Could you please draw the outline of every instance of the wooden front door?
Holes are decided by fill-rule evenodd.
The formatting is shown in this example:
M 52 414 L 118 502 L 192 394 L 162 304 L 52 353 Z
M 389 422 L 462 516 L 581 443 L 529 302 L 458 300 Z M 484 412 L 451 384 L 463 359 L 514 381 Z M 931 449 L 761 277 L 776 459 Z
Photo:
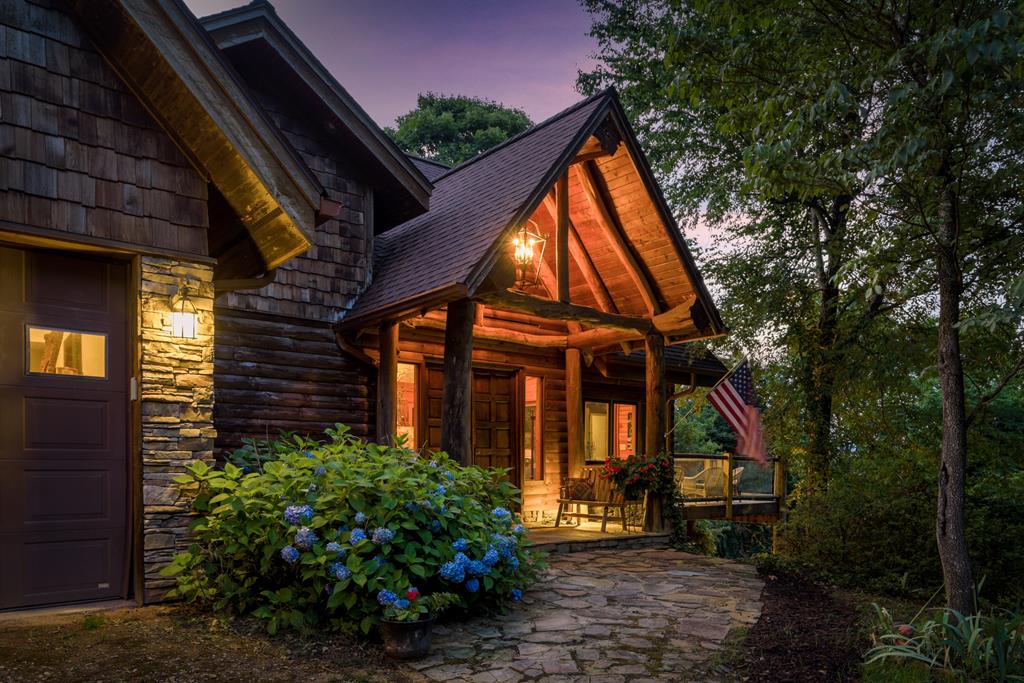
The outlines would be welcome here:
M 515 372 L 475 369 L 473 373 L 472 397 L 473 407 L 473 440 L 474 464 L 484 467 L 501 467 L 510 469 L 509 479 L 518 486 L 520 482 L 519 450 L 517 441 L 519 413 L 516 400 L 516 376 Z M 431 450 L 440 450 L 441 408 L 443 385 L 443 372 L 441 368 L 432 366 L 427 368 L 426 397 L 426 408 L 425 412 L 428 446 Z
M 0 247 L 0 559 L 0 609 L 126 597 L 128 510 L 128 378 L 127 307 L 128 268 L 125 264 L 90 256 Z

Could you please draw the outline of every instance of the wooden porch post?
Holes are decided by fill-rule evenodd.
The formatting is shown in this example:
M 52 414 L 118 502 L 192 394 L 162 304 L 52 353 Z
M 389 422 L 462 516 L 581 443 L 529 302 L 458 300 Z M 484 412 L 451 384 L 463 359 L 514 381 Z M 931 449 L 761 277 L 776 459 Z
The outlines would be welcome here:
M 568 455 L 568 477 L 578 477 L 585 462 L 584 431 L 584 411 L 582 391 L 582 355 L 579 349 L 571 348 L 565 351 L 566 406 Z
M 443 372 L 441 449 L 463 465 L 469 465 L 473 463 L 472 444 L 472 412 L 471 407 L 473 326 L 475 319 L 475 305 L 469 298 L 447 304 Z
M 569 280 L 569 230 L 570 226 L 569 215 L 568 174 L 566 173 L 558 178 L 556 185 L 556 271 L 557 294 L 558 300 L 563 303 L 569 303 L 570 299 Z
M 379 325 L 379 359 L 377 379 L 376 428 L 378 442 L 382 444 L 392 444 L 397 430 L 397 382 L 399 326 L 397 322 L 389 321 Z
M 659 454 L 665 446 L 664 436 L 667 425 L 667 389 L 664 360 L 664 337 L 656 332 L 647 336 L 645 342 L 645 353 L 646 371 L 645 375 L 646 393 L 646 408 L 645 455 L 652 456 Z

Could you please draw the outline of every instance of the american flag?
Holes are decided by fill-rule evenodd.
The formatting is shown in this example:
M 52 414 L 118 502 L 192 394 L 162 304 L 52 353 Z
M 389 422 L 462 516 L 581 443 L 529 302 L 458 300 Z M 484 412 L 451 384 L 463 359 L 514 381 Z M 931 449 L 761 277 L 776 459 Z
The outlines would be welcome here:
M 761 426 L 761 413 L 758 407 L 749 362 L 745 359 L 706 396 L 712 405 L 730 425 L 737 435 L 737 453 L 754 458 L 763 463 L 767 463 L 767 454 Z

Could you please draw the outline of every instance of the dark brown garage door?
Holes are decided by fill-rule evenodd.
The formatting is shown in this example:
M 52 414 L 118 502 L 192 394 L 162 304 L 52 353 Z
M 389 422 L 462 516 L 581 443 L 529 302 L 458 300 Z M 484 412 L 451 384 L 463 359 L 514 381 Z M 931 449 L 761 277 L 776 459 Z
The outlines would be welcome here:
M 121 597 L 126 595 L 128 358 L 126 331 L 127 268 L 124 264 L 87 256 L 0 247 L 0 576 L 0 609 Z

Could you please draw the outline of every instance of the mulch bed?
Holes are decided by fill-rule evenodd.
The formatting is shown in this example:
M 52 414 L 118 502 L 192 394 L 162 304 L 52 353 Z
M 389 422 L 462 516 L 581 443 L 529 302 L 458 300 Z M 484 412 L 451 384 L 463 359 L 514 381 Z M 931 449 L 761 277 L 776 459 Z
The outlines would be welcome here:
M 831 587 L 821 585 L 797 575 L 763 572 L 766 583 L 763 595 L 764 608 L 758 621 L 748 632 L 729 667 L 740 681 L 756 681 L 760 683 L 849 682 L 858 680 L 861 658 L 868 645 L 862 629 L 863 612 L 855 596 Z
M 375 683 L 411 683 L 422 680 L 417 674 L 405 672 L 384 657 L 381 646 L 338 635 L 285 633 L 272 638 L 253 620 L 224 619 L 190 611 L 182 606 L 153 606 L 144 608 L 61 615 L 27 614 L 16 619 L 0 619 L 0 681 L 169 681 L 267 681 L 274 682 L 309 681 L 319 683 L 337 681 Z

